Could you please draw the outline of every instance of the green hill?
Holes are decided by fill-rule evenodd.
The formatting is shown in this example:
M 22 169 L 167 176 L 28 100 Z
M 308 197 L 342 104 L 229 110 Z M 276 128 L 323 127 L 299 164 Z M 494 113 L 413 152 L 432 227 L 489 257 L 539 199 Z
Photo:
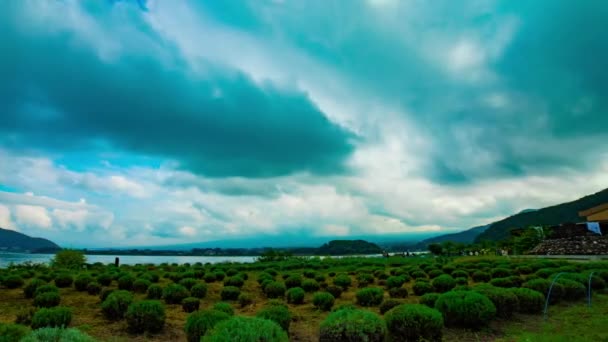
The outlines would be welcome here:
M 317 255 L 342 255 L 365 254 L 377 254 L 382 253 L 382 249 L 378 245 L 362 240 L 333 240 L 318 247 Z
M 53 252 L 60 249 L 58 245 L 44 238 L 36 238 L 11 230 L 0 228 L 0 251 L 31 252 Z
M 490 225 L 486 225 L 484 226 L 480 226 L 468 229 L 460 232 L 447 234 L 442 235 L 423 240 L 416 244 L 415 248 L 419 248 L 426 249 L 429 244 L 434 243 L 441 243 L 447 241 L 466 244 L 473 243 L 478 235 L 484 232 Z
M 508 238 L 510 235 L 509 231 L 514 228 L 522 228 L 534 225 L 555 225 L 563 223 L 584 221 L 584 218 L 579 217 L 579 212 L 604 203 L 608 203 L 608 188 L 597 193 L 589 195 L 574 201 L 556 205 L 533 211 L 525 211 L 496 222 L 491 224 L 489 228 L 479 235 L 474 241 L 479 242 L 485 240 L 492 240 L 496 241 Z

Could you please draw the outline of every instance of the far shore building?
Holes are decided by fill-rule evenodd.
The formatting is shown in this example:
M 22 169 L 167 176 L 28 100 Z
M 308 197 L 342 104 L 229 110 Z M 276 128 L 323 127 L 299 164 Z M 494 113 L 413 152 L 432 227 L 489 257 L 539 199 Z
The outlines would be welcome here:
M 608 221 L 608 202 L 603 204 L 599 205 L 589 209 L 579 212 L 579 216 L 586 218 L 586 222 L 595 222 Z

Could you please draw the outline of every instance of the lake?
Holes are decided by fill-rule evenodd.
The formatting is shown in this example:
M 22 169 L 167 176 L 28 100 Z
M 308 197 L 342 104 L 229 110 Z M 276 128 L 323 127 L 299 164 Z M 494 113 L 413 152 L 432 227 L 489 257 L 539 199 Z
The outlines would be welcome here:
M 130 265 L 137 264 L 150 264 L 173 263 L 183 264 L 184 263 L 197 263 L 195 262 L 208 263 L 235 262 L 246 263 L 254 262 L 257 257 L 249 256 L 219 256 L 215 257 L 211 256 L 150 256 L 124 255 L 119 257 L 121 264 L 126 264 Z M 41 263 L 47 263 L 53 258 L 54 254 L 38 254 L 16 253 L 0 253 L 0 268 L 5 268 L 11 263 L 17 264 L 26 262 Z M 88 263 L 100 262 L 105 264 L 114 263 L 115 255 L 86 255 Z

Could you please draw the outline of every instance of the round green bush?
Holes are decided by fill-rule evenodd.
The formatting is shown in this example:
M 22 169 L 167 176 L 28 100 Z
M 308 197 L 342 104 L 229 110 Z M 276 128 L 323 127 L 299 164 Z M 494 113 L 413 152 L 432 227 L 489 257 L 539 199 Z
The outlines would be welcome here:
M 190 292 L 192 296 L 200 299 L 205 298 L 207 293 L 208 289 L 207 285 L 204 283 L 196 283 L 190 290 Z
M 184 286 L 174 283 L 172 283 L 163 289 L 163 298 L 167 304 L 180 304 L 183 299 L 190 296 L 189 292 Z
M 490 273 L 492 278 L 504 278 L 512 275 L 512 271 L 510 269 L 506 268 L 495 268 L 490 271 Z
M 74 281 L 74 286 L 77 291 L 86 291 L 87 289 L 88 284 L 94 281 L 93 277 L 87 274 L 82 274 L 77 277 Z
M 398 287 L 400 288 L 390 288 L 389 291 L 389 296 L 392 298 L 404 298 L 408 297 L 408 291 L 407 289 L 403 287 Z
M 60 328 L 56 327 L 54 328 L 41 328 L 33 331 L 19 341 L 22 342 L 35 342 L 50 341 L 73 342 L 96 342 L 95 339 L 77 329 L 73 328 Z
M 286 292 L 286 294 L 287 302 L 293 304 L 302 304 L 304 300 L 305 295 L 305 291 L 301 288 L 299 287 L 295 287 L 290 289 Z
M 147 293 L 148 288 L 150 287 L 152 283 L 148 279 L 139 279 L 135 280 L 132 285 L 132 288 L 135 293 Z
M 215 276 L 216 280 L 221 281 L 226 277 L 226 274 L 224 272 L 220 271 L 216 271 L 215 274 Z
M 288 337 L 285 331 L 275 322 L 265 319 L 254 317 L 235 316 L 233 318 L 219 322 L 214 328 L 207 332 L 201 341 L 206 342 L 244 341 L 284 342 L 288 342 Z
M 40 294 L 50 292 L 54 292 L 59 293 L 59 291 L 58 287 L 54 285 L 46 284 L 47 285 L 42 285 L 36 288 L 35 292 L 34 293 L 34 297 Z
M 163 329 L 165 322 L 165 308 L 158 300 L 145 300 L 130 304 L 125 316 L 129 331 L 133 333 L 139 333 L 148 332 L 155 333 L 160 331 Z
M 440 294 L 438 293 L 426 293 L 420 297 L 419 303 L 427 306 L 433 308 L 435 307 L 436 300 L 439 298 Z
M 34 299 L 34 306 L 37 307 L 41 307 L 48 308 L 58 306 L 60 302 L 60 296 L 58 292 L 45 292 L 43 293 L 37 294 Z
M 472 275 L 472 277 L 473 281 L 478 282 L 486 282 L 490 281 L 491 277 L 490 273 L 485 272 L 481 271 L 475 271 Z
M 416 296 L 420 296 L 425 294 L 428 293 L 435 292 L 434 288 L 429 282 L 425 281 L 416 281 L 412 287 L 413 291 Z
M 352 342 L 380 342 L 384 341 L 386 333 L 386 323 L 376 314 L 367 310 L 347 309 L 333 311 L 320 325 L 320 331 L 319 342 L 349 341 Z
M 288 309 L 286 305 L 268 305 L 257 313 L 256 316 L 257 317 L 273 321 L 279 325 L 283 330 L 288 331 L 290 326 L 291 318 L 291 314 Z
M 519 304 L 519 312 L 531 314 L 536 314 L 541 313 L 544 307 L 545 300 L 545 296 L 540 292 L 531 289 L 525 288 L 514 288 L 509 290 L 511 291 L 517 296 Z
M 350 277 L 351 276 L 349 276 L 345 274 L 339 274 L 334 278 L 333 283 L 334 285 L 339 286 L 344 289 L 346 289 L 351 286 L 352 281 Z
M 97 282 L 103 286 L 108 286 L 112 284 L 113 278 L 112 274 L 108 273 L 103 273 L 97 276 Z
M 104 314 L 108 319 L 113 320 L 118 320 L 123 318 L 129 306 L 133 301 L 133 295 L 131 292 L 124 290 L 115 290 L 109 294 L 107 298 L 103 301 L 101 306 Z
M 90 282 L 87 286 L 87 293 L 91 295 L 97 295 L 101 292 L 102 288 L 101 284 L 97 283 L 99 282 L 92 281 L 94 282 Z
M 392 276 L 386 279 L 386 286 L 388 289 L 393 288 L 400 288 L 405 282 L 405 277 L 401 276 Z
M 14 275 L 8 275 L 2 282 L 2 284 L 9 289 L 15 289 L 20 287 L 24 285 L 24 281 L 20 276 Z
M 121 290 L 129 290 L 129 291 L 133 289 L 133 283 L 134 283 L 136 279 L 130 274 L 128 274 L 123 276 L 118 279 L 118 288 Z
M 320 286 L 318 282 L 316 280 L 312 279 L 307 279 L 303 281 L 302 280 L 301 288 L 306 292 L 311 292 L 311 293 L 319 290 Z M 287 287 L 290 288 L 295 288 L 293 287 Z
M 36 308 L 30 307 L 25 307 L 27 308 L 23 308 L 18 311 L 16 316 L 15 323 L 29 326 L 31 323 L 32 318 L 36 311 Z
M 199 282 L 196 279 L 192 278 L 182 278 L 178 283 L 184 287 L 189 290 L 195 285 Z
M 35 312 L 33 316 L 31 325 L 32 329 L 37 329 L 45 327 L 67 327 L 70 323 L 72 319 L 72 312 L 70 308 L 58 306 L 59 307 L 47 308 L 42 308 Z
M 222 300 L 237 300 L 239 295 L 240 295 L 240 290 L 238 287 L 232 286 L 224 286 L 221 291 L 220 295 Z
M 456 286 L 456 282 L 452 276 L 445 274 L 443 274 L 433 279 L 432 284 L 432 285 L 436 292 L 441 293 L 443 293 L 451 290 Z
M 29 333 L 29 329 L 22 325 L 16 324 L 12 324 L 0 323 L 0 341 L 5 342 L 18 342 L 22 340 Z
M 264 292 L 267 297 L 272 299 L 273 298 L 282 298 L 284 295 L 286 290 L 286 286 L 281 282 L 273 281 L 269 283 L 264 287 Z
M 34 278 L 27 283 L 23 290 L 24 294 L 26 298 L 33 298 L 35 294 L 36 289 L 41 286 L 46 285 L 46 281 L 36 278 Z
M 187 297 L 182 300 L 182 308 L 185 312 L 190 313 L 195 311 L 199 309 L 200 305 L 200 301 L 198 298 L 192 297 Z
M 360 290 L 356 292 L 357 303 L 362 306 L 366 307 L 379 305 L 382 303 L 384 296 L 384 290 L 380 288 L 372 287 L 368 287 L 370 288 L 365 288 Z
M 496 308 L 490 299 L 480 293 L 472 291 L 449 291 L 439 296 L 434 307 L 442 313 L 446 326 L 454 327 L 477 328 L 487 325 L 496 315 Z
M 580 283 L 576 281 L 568 279 L 559 278 L 557 281 L 564 289 L 564 299 L 569 300 L 578 300 L 585 297 L 587 293 L 586 287 Z
M 207 283 L 212 283 L 216 281 L 217 279 L 215 273 L 206 273 L 203 279 Z
M 110 294 L 116 290 L 108 288 L 103 288 L 100 293 L 99 297 L 101 302 L 105 301 Z
M 551 285 L 551 281 L 544 279 L 539 278 L 531 280 L 524 283 L 522 287 L 531 289 L 539 292 L 546 296 Z M 565 293 L 565 289 L 560 283 L 556 282 L 553 286 L 549 301 L 551 303 L 556 303 L 560 301 L 563 297 Z
M 502 318 L 506 319 L 510 319 L 514 313 L 519 310 L 519 301 L 517 296 L 509 289 L 499 287 L 495 287 L 491 285 L 481 285 L 473 288 L 473 290 L 480 293 L 490 299 L 496 308 L 496 316 Z
M 446 274 L 441 270 L 437 269 L 433 269 L 428 271 L 427 272 L 427 273 L 430 279 L 433 279 L 440 276 Z
M 343 288 L 339 286 L 331 285 L 330 285 L 325 288 L 326 293 L 327 292 L 328 292 L 334 296 L 334 298 L 340 298 L 343 291 Z
M 334 296 L 327 292 L 318 292 L 313 295 L 313 296 L 312 300 L 315 307 L 320 310 L 327 311 L 331 310 L 334 304 L 335 300 Z
M 218 323 L 223 320 L 227 320 L 231 317 L 226 313 L 221 311 L 213 310 L 206 310 L 204 311 L 198 311 L 193 313 L 189 315 L 186 321 L 185 328 L 186 335 L 189 342 L 199 342 L 204 335 Z
M 420 279 L 425 279 L 427 278 L 427 274 L 424 271 L 420 270 L 414 270 L 416 271 L 412 271 L 410 274 L 411 277 L 417 280 Z
M 234 309 L 229 303 L 223 302 L 218 302 L 214 304 L 213 309 L 214 310 L 223 312 L 229 315 L 229 316 L 233 316 L 234 314 Z
M 235 276 L 229 277 L 224 280 L 224 286 L 231 286 L 240 288 L 244 285 L 244 281 L 245 282 L 243 278 L 237 275 L 238 276 Z
M 302 284 L 302 280 L 301 276 L 297 275 L 291 275 L 285 279 L 285 285 L 287 289 L 295 287 L 303 287 Z
M 403 302 L 397 299 L 389 298 L 390 299 L 386 299 L 379 305 L 379 310 L 381 314 L 385 314 L 386 312 L 399 305 L 403 304 Z
M 357 276 L 357 280 L 358 286 L 362 288 L 374 283 L 374 276 L 368 273 L 359 273 Z
M 147 296 L 146 295 L 147 299 L 162 299 L 163 292 L 163 288 L 159 285 L 157 284 L 153 284 L 148 287 L 148 288 L 146 292 Z
M 242 308 L 253 303 L 254 301 L 254 300 L 253 296 L 249 293 L 241 292 L 238 298 L 238 301 L 241 307 Z
M 389 335 L 393 341 L 404 341 L 404 342 L 424 340 L 429 341 L 441 341 L 442 336 L 443 322 L 442 314 L 436 310 L 420 304 L 405 304 L 397 306 L 389 311 L 384 315 Z
M 66 273 L 60 273 L 55 276 L 54 282 L 57 287 L 62 288 L 66 288 L 71 286 L 73 282 L 73 278 L 70 274 Z
M 462 277 L 468 279 L 469 275 L 469 274 L 467 271 L 463 270 L 456 270 L 450 273 L 452 277 L 457 278 Z

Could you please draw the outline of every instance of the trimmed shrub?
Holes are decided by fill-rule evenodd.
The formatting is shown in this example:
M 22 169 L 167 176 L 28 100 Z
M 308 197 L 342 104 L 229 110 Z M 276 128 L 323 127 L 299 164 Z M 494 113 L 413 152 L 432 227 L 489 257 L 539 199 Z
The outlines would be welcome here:
M 52 292 L 59 293 L 59 290 L 57 286 L 48 284 L 46 285 L 42 285 L 36 288 L 35 292 L 34 293 L 34 297 L 38 295 L 43 293 Z
M 216 280 L 221 281 L 226 277 L 226 274 L 222 271 L 217 271 L 216 270 L 215 275 Z
M 472 277 L 473 281 L 478 282 L 486 282 L 490 281 L 491 277 L 491 276 L 489 273 L 481 271 L 475 271 L 472 275 Z
M 410 276 L 416 280 L 421 279 L 425 279 L 427 278 L 427 274 L 423 271 L 421 270 L 417 270 L 410 273 Z
M 110 286 L 113 280 L 113 276 L 111 274 L 107 273 L 103 273 L 97 276 L 97 282 L 103 286 Z
M 586 287 L 580 283 L 576 281 L 568 279 L 559 278 L 556 282 L 563 286 L 564 290 L 564 299 L 569 300 L 578 300 L 585 297 L 587 293 Z
M 432 285 L 436 292 L 441 293 L 443 293 L 452 290 L 456 285 L 456 283 L 453 277 L 449 275 L 445 274 L 444 274 L 437 277 L 432 281 Z
M 288 331 L 291 320 L 291 314 L 289 311 L 287 306 L 283 305 L 269 305 L 264 308 L 257 313 L 256 316 L 257 317 L 270 320 L 276 322 L 283 330 Z
M 215 274 L 213 273 L 206 273 L 203 279 L 207 283 L 212 283 L 216 281 L 217 279 Z
M 32 329 L 36 329 L 46 327 L 67 327 L 70 323 L 72 319 L 72 312 L 70 308 L 64 307 L 54 307 L 52 308 L 43 308 L 36 311 L 32 318 L 32 324 L 31 322 Z
M 132 287 L 134 292 L 137 293 L 147 293 L 148 288 L 153 284 L 149 280 L 145 279 L 138 279 L 133 282 Z
M 189 292 L 184 286 L 174 283 L 172 283 L 163 289 L 163 294 L 162 296 L 166 303 L 171 304 L 180 304 L 183 299 L 190 296 Z
M 519 312 L 531 314 L 537 314 L 542 312 L 544 306 L 545 300 L 545 296 L 540 292 L 531 289 L 525 288 L 515 288 L 509 290 L 517 296 L 519 304 Z
M 270 298 L 281 298 L 284 296 L 286 289 L 285 285 L 281 282 L 273 281 L 269 283 L 264 287 L 264 292 L 267 297 Z
M 316 280 L 312 279 L 307 279 L 303 281 L 302 282 L 301 288 L 307 292 L 314 292 L 319 290 L 320 286 L 318 282 Z M 289 288 L 294 288 L 296 287 L 292 287 L 286 286 Z
M 433 279 L 442 275 L 444 275 L 444 272 L 441 270 L 437 269 L 434 269 L 427 271 L 427 273 L 430 279 Z
M 151 284 L 148 288 L 146 292 L 147 296 L 147 299 L 162 299 L 163 293 L 163 289 L 160 285 L 156 284 Z
M 318 309 L 324 311 L 329 311 L 333 307 L 335 300 L 334 296 L 331 294 L 327 292 L 318 292 L 313 295 L 313 305 Z
M 200 305 L 200 301 L 198 298 L 192 297 L 187 297 L 182 300 L 182 307 L 185 312 L 190 313 L 195 311 L 199 309 Z
M 86 291 L 87 289 L 88 284 L 94 281 L 93 277 L 87 274 L 83 274 L 85 275 L 80 275 L 76 278 L 74 282 L 74 286 L 77 291 Z
M 301 288 L 297 287 L 295 287 L 288 290 L 287 290 L 286 294 L 287 302 L 293 304 L 302 304 L 304 300 L 305 295 L 305 291 Z
M 197 284 L 191 287 L 190 292 L 192 296 L 200 299 L 205 298 L 208 290 L 208 286 L 204 283 L 197 283 Z
M 490 299 L 496 308 L 496 316 L 501 318 L 508 319 L 512 317 L 513 313 L 519 311 L 519 301 L 517 296 L 513 292 L 508 289 L 493 286 L 489 285 L 485 285 L 481 286 L 477 286 L 472 290 L 482 294 Z
M 349 341 L 352 342 L 380 342 L 384 341 L 387 329 L 384 321 L 375 313 L 365 310 L 345 308 L 331 313 L 320 325 L 320 331 L 319 342 Z
M 393 288 L 389 289 L 389 296 L 392 298 L 404 298 L 408 297 L 408 291 L 407 289 L 403 287 L 398 287 L 400 288 Z
M 384 295 L 384 290 L 380 288 L 371 287 L 365 288 L 357 291 L 356 296 L 358 304 L 365 307 L 374 306 L 380 305 L 382 303 Z
M 386 279 L 386 286 L 388 289 L 393 288 L 398 288 L 402 286 L 405 282 L 406 281 L 405 277 L 401 276 L 392 276 Z
M 34 313 L 35 315 L 36 309 L 32 307 L 26 307 L 17 312 L 15 323 L 30 326 Z
M 116 290 L 111 292 L 108 296 L 103 302 L 101 306 L 103 312 L 106 317 L 111 320 L 118 320 L 123 318 L 128 308 L 133 301 L 133 295 L 131 292 L 124 290 Z
M 232 286 L 224 286 L 221 291 L 221 299 L 224 300 L 237 300 L 239 295 L 240 295 L 240 290 L 238 287 Z
M 231 317 L 226 313 L 221 311 L 213 310 L 206 310 L 204 311 L 198 311 L 193 313 L 189 315 L 186 321 L 185 328 L 186 335 L 189 342 L 199 342 L 204 335 L 218 323 L 223 320 L 227 320 Z
M 237 275 L 238 276 L 233 276 L 225 279 L 224 282 L 224 286 L 232 286 L 240 288 L 244 285 L 244 281 L 245 282 L 243 278 Z
M 510 269 L 506 268 L 494 268 L 496 269 L 492 269 L 490 273 L 492 278 L 504 278 L 512 275 L 512 271 Z
M 551 281 L 544 279 L 537 279 L 529 280 L 522 285 L 522 287 L 531 289 L 539 292 L 546 296 L 551 285 Z M 556 303 L 563 298 L 565 292 L 564 288 L 560 283 L 556 282 L 553 286 L 551 294 L 549 301 L 551 303 Z
M 118 288 L 121 290 L 129 290 L 129 291 L 133 289 L 133 284 L 136 280 L 132 275 L 128 274 L 123 276 L 118 279 Z
M 478 328 L 486 325 L 496 316 L 496 308 L 490 299 L 479 293 L 474 291 L 449 291 L 439 296 L 434 307 L 442 313 L 446 326 L 450 326 L 472 328 Z
M 55 276 L 54 282 L 57 287 L 62 288 L 66 288 L 71 286 L 73 282 L 73 279 L 71 275 L 66 273 L 60 273 Z
M 30 280 L 24 288 L 23 291 L 26 298 L 33 298 L 35 294 L 37 288 L 41 286 L 46 285 L 46 282 L 40 279 L 35 278 L 35 279 Z
M 15 289 L 20 287 L 24 285 L 24 281 L 20 276 L 14 275 L 8 275 L 2 282 L 2 284 L 6 287 L 10 289 Z
M 433 308 L 435 307 L 435 304 L 440 295 L 439 293 L 427 293 L 420 297 L 419 303 L 427 306 Z
M 344 289 L 346 289 L 351 286 L 352 281 L 350 277 L 351 276 L 349 276 L 345 274 L 342 274 L 338 275 L 334 278 L 333 283 L 334 285 L 342 287 Z
M 125 315 L 129 331 L 133 333 L 139 333 L 148 332 L 155 333 L 161 331 L 165 324 L 165 308 L 158 300 L 145 300 L 130 304 Z
M 58 292 L 46 292 L 38 294 L 37 294 L 34 299 L 34 306 L 39 307 L 48 308 L 58 306 L 60 302 L 60 296 Z
M 24 338 L 19 342 L 33 342 L 50 341 L 73 342 L 96 342 L 95 339 L 77 329 L 73 328 L 67 328 L 69 329 L 54 327 L 56 328 L 43 328 L 35 330 L 30 333 Z
M 386 299 L 380 304 L 379 308 L 380 314 L 384 314 L 388 311 L 397 306 L 403 304 L 403 302 L 399 300 L 390 298 L 391 299 Z
M 442 314 L 436 310 L 420 304 L 404 304 L 396 307 L 387 312 L 384 317 L 386 322 L 389 336 L 395 341 L 418 341 L 422 339 L 430 341 L 441 341 L 443 325 L 444 324 Z
M 103 288 L 99 295 L 101 302 L 105 301 L 110 294 L 116 290 L 108 288 Z
M 288 342 L 288 337 L 286 333 L 278 324 L 270 320 L 254 317 L 235 316 L 235 317 L 220 322 L 202 338 L 201 342 L 248 341 L 281 342 Z
M 242 292 L 241 292 L 238 298 L 238 301 L 241 307 L 242 308 L 253 303 L 254 301 L 254 299 L 252 295 L 248 293 Z
M 416 281 L 413 286 L 412 288 L 416 296 L 420 296 L 426 294 L 426 293 L 430 293 L 435 291 L 434 287 L 428 282 L 426 281 Z
M 327 292 L 328 292 L 334 296 L 334 298 L 340 298 L 343 291 L 343 288 L 339 286 L 334 285 L 330 285 L 325 288 L 326 293 Z
M 365 287 L 370 284 L 373 284 L 375 279 L 374 278 L 371 274 L 367 273 L 359 273 L 357 277 L 357 282 L 359 287 Z
M 94 282 L 90 282 L 87 286 L 87 293 L 91 295 L 97 295 L 101 292 L 102 288 L 102 287 L 98 282 L 92 281 Z
M 196 284 L 199 282 L 196 279 L 192 278 L 183 278 L 177 283 L 182 286 L 189 290 Z
M 519 274 L 526 275 L 533 273 L 533 269 L 531 267 L 527 266 L 520 266 L 516 268 L 516 270 Z
M 12 324 L 0 323 L 0 341 L 5 342 L 19 342 L 30 332 L 28 328 L 22 325 L 16 324 Z
M 295 287 L 300 287 L 304 288 L 302 285 L 302 278 L 298 275 L 291 275 L 285 279 L 285 285 L 287 289 Z M 313 282 L 315 281 L 313 280 L 312 280 Z
M 228 303 L 222 302 L 218 302 L 214 304 L 213 309 L 219 311 L 223 312 L 229 315 L 229 316 L 233 316 L 234 314 L 234 310 L 232 306 Z
M 466 271 L 462 270 L 456 270 L 453 272 L 451 272 L 451 276 L 455 278 L 463 277 L 464 278 L 468 279 L 469 275 L 470 274 Z

